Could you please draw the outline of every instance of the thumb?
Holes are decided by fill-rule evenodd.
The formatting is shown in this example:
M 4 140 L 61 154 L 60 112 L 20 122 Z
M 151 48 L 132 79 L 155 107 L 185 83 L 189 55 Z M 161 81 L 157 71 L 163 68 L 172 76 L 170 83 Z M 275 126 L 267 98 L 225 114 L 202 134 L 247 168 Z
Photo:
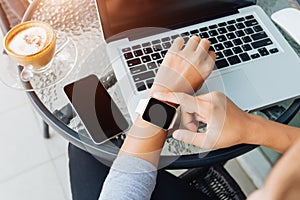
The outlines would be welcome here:
M 172 136 L 173 136 L 174 139 L 190 144 L 191 144 L 195 146 L 202 147 L 203 145 L 204 140 L 205 142 L 205 137 L 206 137 L 204 133 L 200 133 L 187 130 L 180 129 L 175 131 L 174 131 Z

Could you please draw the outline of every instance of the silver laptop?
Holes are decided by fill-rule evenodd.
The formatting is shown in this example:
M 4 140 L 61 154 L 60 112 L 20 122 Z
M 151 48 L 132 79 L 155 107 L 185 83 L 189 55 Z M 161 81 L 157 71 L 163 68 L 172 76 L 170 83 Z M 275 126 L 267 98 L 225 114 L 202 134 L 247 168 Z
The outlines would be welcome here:
M 135 109 L 140 99 L 145 98 L 158 70 L 164 56 L 176 37 L 181 36 L 187 41 L 191 34 L 210 39 L 212 45 L 211 49 L 216 52 L 217 58 L 214 71 L 204 85 L 200 92 L 217 91 L 223 92 L 235 103 L 244 110 L 251 110 L 264 107 L 291 98 L 298 97 L 300 93 L 299 79 L 300 71 L 300 62 L 299 58 L 262 9 L 257 5 L 255 0 L 158 0 L 143 0 L 139 1 L 129 0 L 96 0 L 100 20 L 104 37 L 107 43 L 109 57 L 132 120 L 136 119 Z

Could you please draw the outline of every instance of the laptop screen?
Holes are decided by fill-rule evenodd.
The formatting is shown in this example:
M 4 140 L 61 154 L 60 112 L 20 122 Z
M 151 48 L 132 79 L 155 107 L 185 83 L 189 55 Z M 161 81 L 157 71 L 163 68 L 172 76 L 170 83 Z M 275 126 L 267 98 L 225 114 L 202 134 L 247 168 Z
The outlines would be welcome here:
M 211 19 L 223 16 L 228 13 L 232 13 L 238 9 L 244 7 L 255 4 L 257 0 L 96 0 L 103 30 L 105 39 L 107 40 L 111 37 L 128 30 L 143 27 L 158 27 L 170 29 L 179 28 L 185 26 L 190 25 Z M 128 37 L 126 34 L 121 37 Z

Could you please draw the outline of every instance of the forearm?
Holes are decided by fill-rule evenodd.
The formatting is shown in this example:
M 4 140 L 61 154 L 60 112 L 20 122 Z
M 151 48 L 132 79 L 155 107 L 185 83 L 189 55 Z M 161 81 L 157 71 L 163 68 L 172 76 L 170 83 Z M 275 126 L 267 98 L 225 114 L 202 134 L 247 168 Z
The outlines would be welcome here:
M 255 115 L 250 115 L 250 120 L 249 124 L 250 124 L 247 128 L 249 131 L 247 141 L 245 143 L 255 144 L 264 146 L 279 152 L 285 152 L 299 137 L 300 139 L 300 129 L 298 128 L 282 124 L 271 121 Z
M 300 162 L 298 162 L 300 155 L 299 157 L 300 145 L 300 140 L 297 140 L 288 150 L 276 164 L 268 176 L 266 181 L 263 187 L 259 190 L 252 194 L 247 200 L 259 200 L 263 199 L 280 200 L 284 199 L 285 200 L 290 200 L 299 199 L 300 191 L 299 192 L 300 182 L 300 172 L 299 174 Z
M 128 133 L 123 145 L 118 156 L 122 156 L 126 155 L 138 157 L 151 163 L 155 166 L 157 166 L 162 148 L 166 139 L 167 133 L 161 129 L 150 124 L 138 118 L 133 125 Z

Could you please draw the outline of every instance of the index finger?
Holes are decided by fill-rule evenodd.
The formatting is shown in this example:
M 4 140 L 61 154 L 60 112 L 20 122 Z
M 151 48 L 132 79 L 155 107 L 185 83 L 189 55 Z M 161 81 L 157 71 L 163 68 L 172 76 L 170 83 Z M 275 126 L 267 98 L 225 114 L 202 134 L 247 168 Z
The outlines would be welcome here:
M 158 99 L 164 101 L 176 104 L 180 104 L 181 108 L 182 109 L 186 112 L 191 113 L 199 112 L 197 101 L 195 97 L 184 93 L 175 93 L 171 92 L 165 93 L 158 92 L 153 94 L 153 97 Z

